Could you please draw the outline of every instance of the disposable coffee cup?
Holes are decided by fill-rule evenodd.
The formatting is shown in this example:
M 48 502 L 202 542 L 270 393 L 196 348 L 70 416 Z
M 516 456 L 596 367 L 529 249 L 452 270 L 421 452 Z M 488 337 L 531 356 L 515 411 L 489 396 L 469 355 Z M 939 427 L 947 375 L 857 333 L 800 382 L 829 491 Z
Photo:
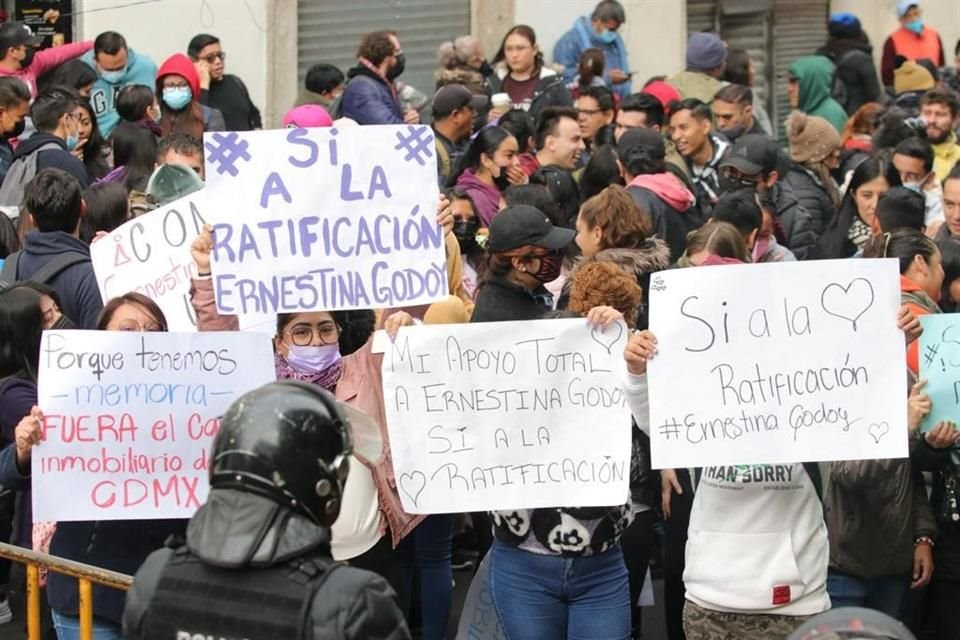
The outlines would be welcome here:
M 496 93 L 491 98 L 491 104 L 494 109 L 500 111 L 505 111 L 509 109 L 512 103 L 508 93 Z

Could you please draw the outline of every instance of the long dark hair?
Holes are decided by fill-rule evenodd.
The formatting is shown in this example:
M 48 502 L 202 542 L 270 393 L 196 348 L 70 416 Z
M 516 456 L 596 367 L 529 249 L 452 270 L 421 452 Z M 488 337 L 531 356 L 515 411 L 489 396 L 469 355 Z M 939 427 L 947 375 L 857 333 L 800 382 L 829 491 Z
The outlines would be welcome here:
M 950 294 L 950 286 L 954 280 L 960 279 L 960 242 L 951 238 L 947 238 L 937 243 L 941 253 L 942 266 L 944 271 L 944 277 L 939 305 L 945 313 L 952 313 L 960 310 L 960 301 L 954 301 Z
M 481 164 L 481 156 L 485 154 L 492 158 L 499 146 L 508 138 L 512 137 L 511 133 L 500 127 L 492 126 L 483 129 L 478 133 L 458 162 L 456 168 L 451 174 L 446 186 L 453 187 L 462 173 L 468 169 L 476 170 Z
M 91 122 L 91 129 L 89 138 L 83 148 L 83 161 L 87 174 L 92 181 L 98 179 L 109 173 L 110 168 L 106 160 L 105 151 L 107 144 L 100 131 L 98 123 L 91 104 L 85 99 L 81 99 L 78 104 L 86 113 Z
M 584 201 L 598 194 L 610 185 L 625 185 L 624 181 L 620 171 L 616 146 L 604 144 L 594 150 L 581 175 L 581 196 Z
M 127 192 L 123 185 L 111 182 L 102 182 L 93 185 L 85 191 L 83 195 L 87 210 L 81 221 L 80 232 L 80 239 L 88 243 L 92 241 L 98 231 L 112 231 L 126 222 L 129 217 L 129 202 Z
M 841 220 L 847 221 L 849 225 L 859 216 L 854 193 L 863 185 L 879 177 L 884 177 L 892 187 L 900 184 L 899 174 L 893 166 L 888 152 L 877 152 L 864 159 L 854 170 L 849 184 L 833 219 L 829 224 L 829 228 L 836 227 Z
M 36 382 L 43 325 L 43 312 L 41 306 L 41 293 L 29 287 L 13 286 L 0 291 L 0 378 L 22 373 Z
M 110 139 L 113 149 L 115 167 L 123 166 L 125 170 L 123 182 L 128 192 L 132 190 L 145 191 L 149 178 L 152 174 L 156 162 L 157 146 L 157 140 L 150 131 L 130 122 L 121 122 L 111 134 Z
M 480 245 L 475 242 L 468 246 L 466 252 L 462 252 L 462 256 L 476 272 L 478 283 L 480 280 L 485 270 L 485 251 Z M 457 187 L 445 190 L 444 195 L 452 202 L 455 200 L 461 200 L 469 202 L 475 217 L 478 217 L 477 210 L 474 201 L 467 191 Z
M 939 251 L 936 243 L 919 230 L 902 228 L 895 231 L 882 234 L 875 236 L 865 245 L 863 254 L 865 258 L 896 258 L 899 263 L 899 271 L 901 275 L 905 274 L 916 256 L 921 256 L 929 264 Z
M 531 46 L 537 46 L 536 35 L 533 29 L 527 25 L 516 25 L 507 32 L 502 40 L 501 45 L 492 63 L 495 64 L 505 61 L 505 44 L 508 37 L 515 34 L 522 36 L 530 42 Z M 538 48 L 534 61 L 534 66 L 531 72 L 533 77 L 538 76 L 544 64 L 544 57 L 542 52 Z

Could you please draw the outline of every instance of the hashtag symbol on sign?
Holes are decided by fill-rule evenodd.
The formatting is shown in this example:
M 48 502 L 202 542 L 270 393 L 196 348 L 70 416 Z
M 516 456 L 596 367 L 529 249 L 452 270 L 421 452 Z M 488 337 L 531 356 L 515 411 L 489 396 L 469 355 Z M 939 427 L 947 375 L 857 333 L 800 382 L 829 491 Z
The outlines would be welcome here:
M 237 160 L 251 161 L 251 156 L 248 150 L 248 142 L 244 140 L 238 140 L 239 136 L 235 131 L 228 134 L 215 133 L 211 135 L 212 140 L 205 143 L 205 147 L 208 151 L 207 162 L 210 166 L 215 166 L 219 174 L 229 173 L 233 177 L 237 176 L 239 171 L 236 165 Z
M 433 142 L 433 137 L 428 128 L 423 126 L 420 127 L 408 126 L 408 135 L 398 132 L 396 135 L 399 142 L 394 148 L 401 151 L 406 151 L 405 161 L 409 161 L 414 160 L 423 167 L 427 161 L 421 156 L 421 153 L 425 154 L 426 158 L 433 158 L 432 148 Z
M 939 346 L 937 345 L 927 345 L 924 355 L 925 364 L 929 366 L 933 364 L 935 356 L 937 355 Z
M 659 428 L 660 433 L 665 440 L 678 439 L 681 425 L 677 422 L 675 417 L 664 422 Z

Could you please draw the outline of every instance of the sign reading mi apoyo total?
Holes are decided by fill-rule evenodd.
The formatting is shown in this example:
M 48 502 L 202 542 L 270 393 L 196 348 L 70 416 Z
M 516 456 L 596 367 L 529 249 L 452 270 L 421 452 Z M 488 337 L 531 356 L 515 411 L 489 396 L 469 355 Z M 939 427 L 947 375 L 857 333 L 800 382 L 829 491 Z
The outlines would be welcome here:
M 905 457 L 907 453 L 907 386 L 904 334 L 895 326 L 900 297 L 896 262 L 891 260 L 867 259 L 701 267 L 657 273 L 651 280 L 650 327 L 658 339 L 659 354 L 649 365 L 650 425 L 653 467 L 662 468 Z

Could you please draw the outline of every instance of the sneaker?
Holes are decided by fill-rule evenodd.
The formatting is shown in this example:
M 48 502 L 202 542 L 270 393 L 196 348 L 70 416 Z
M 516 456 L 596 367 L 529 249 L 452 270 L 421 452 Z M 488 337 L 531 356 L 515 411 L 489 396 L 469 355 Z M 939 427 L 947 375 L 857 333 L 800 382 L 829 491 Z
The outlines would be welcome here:
M 10 608 L 8 599 L 4 598 L 0 603 L 0 625 L 10 623 L 14 617 Z

